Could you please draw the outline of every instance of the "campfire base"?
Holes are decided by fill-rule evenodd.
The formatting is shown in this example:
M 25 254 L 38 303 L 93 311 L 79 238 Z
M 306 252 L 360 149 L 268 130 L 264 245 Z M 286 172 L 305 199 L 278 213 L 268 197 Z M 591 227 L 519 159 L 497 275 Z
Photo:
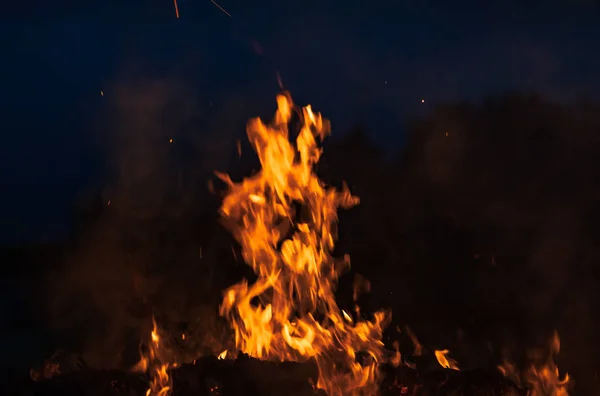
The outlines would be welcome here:
M 175 396 L 228 395 L 297 395 L 325 394 L 314 390 L 311 383 L 315 383 L 317 376 L 316 367 L 310 363 L 274 363 L 261 361 L 241 355 L 237 360 L 219 360 L 213 357 L 207 357 L 197 360 L 195 364 L 184 365 L 171 371 Z M 383 366 L 385 378 L 381 386 L 381 395 L 399 395 L 422 396 L 444 395 L 451 396 L 465 395 L 481 396 L 496 395 L 527 396 L 527 390 L 521 389 L 505 379 L 498 373 L 488 373 L 476 370 L 470 371 L 460 371 L 444 370 L 420 374 L 416 371 L 407 367 L 394 368 L 390 366 Z M 114 370 L 82 370 L 72 373 L 59 375 L 49 380 L 9 385 L 9 393 L 17 395 L 62 396 L 68 395 L 95 396 L 113 395 L 144 396 L 148 387 L 148 378 L 143 375 Z

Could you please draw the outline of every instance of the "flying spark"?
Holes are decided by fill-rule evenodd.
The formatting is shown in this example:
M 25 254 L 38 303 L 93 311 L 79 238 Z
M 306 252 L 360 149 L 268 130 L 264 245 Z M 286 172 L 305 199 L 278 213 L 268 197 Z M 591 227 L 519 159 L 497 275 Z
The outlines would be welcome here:
M 231 14 L 230 14 L 223 8 L 213 0 L 211 0 L 212 3 L 228 16 L 231 17 Z
M 177 0 L 174 0 L 174 4 L 176 16 L 177 19 L 179 19 L 179 14 Z

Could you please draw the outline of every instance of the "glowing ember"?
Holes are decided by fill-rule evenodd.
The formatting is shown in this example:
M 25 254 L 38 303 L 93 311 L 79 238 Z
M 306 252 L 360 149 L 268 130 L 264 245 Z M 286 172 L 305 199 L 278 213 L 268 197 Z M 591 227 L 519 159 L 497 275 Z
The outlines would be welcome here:
M 247 127 L 248 137 L 261 162 L 262 171 L 236 184 L 226 174 L 217 175 L 229 185 L 229 191 L 222 204 L 221 213 L 230 223 L 233 234 L 240 243 L 244 260 L 253 268 L 259 278 L 251 285 L 245 279 L 225 291 L 220 313 L 228 320 L 234 330 L 237 349 L 259 359 L 303 361 L 313 357 L 319 369 L 318 388 L 323 389 L 330 395 L 374 394 L 379 377 L 378 366 L 384 359 L 382 332 L 390 317 L 389 313 L 377 312 L 371 322 L 358 316 L 354 319 L 338 307 L 334 297 L 338 276 L 349 267 L 349 259 L 335 260 L 331 255 L 336 236 L 333 228 L 337 220 L 337 207 L 352 207 L 360 201 L 344 187 L 340 192 L 325 186 L 313 171 L 313 165 L 320 159 L 321 151 L 317 145 L 329 132 L 329 123 L 308 106 L 299 111 L 301 128 L 295 145 L 290 142 L 288 127 L 295 109 L 288 93 L 277 96 L 278 109 L 271 125 L 266 125 L 258 118 L 250 120 Z
M 179 19 L 179 12 L 178 7 L 177 0 L 174 0 L 174 4 L 176 16 L 177 19 Z
M 231 17 L 231 14 L 230 14 L 222 7 L 213 0 L 211 0 L 212 3 L 224 13 L 228 16 Z

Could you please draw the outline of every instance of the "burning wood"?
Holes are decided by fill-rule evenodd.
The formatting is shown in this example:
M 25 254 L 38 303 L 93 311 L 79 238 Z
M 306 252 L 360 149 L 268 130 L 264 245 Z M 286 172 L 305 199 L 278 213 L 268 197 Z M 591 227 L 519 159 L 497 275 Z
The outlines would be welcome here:
M 232 359 L 226 349 L 217 356 L 209 356 L 194 360 L 193 364 L 173 364 L 167 342 L 163 342 L 157 324 L 153 321 L 150 344 L 139 363 L 129 372 L 113 370 L 94 370 L 86 368 L 84 364 L 75 362 L 65 353 L 57 353 L 43 364 L 40 371 L 34 371 L 30 379 L 19 382 L 16 376 L 10 376 L 10 383 L 4 386 L 10 394 L 47 395 L 77 394 L 82 395 L 171 395 L 175 396 L 196 395 L 278 395 L 283 392 L 294 395 L 315 395 L 314 385 L 318 379 L 319 371 L 314 358 L 302 363 L 289 362 L 278 363 L 255 359 L 243 354 Z M 380 377 L 378 395 L 409 395 L 416 396 L 445 395 L 459 396 L 464 395 L 485 396 L 489 395 L 524 396 L 568 396 L 569 376 L 561 378 L 552 357 L 559 352 L 559 340 L 556 332 L 547 351 L 531 351 L 532 364 L 521 371 L 511 361 L 505 361 L 496 371 L 443 369 L 446 365 L 459 365 L 456 361 L 451 364 L 446 350 L 423 354 L 414 357 L 422 360 L 428 356 L 439 363 L 438 370 L 421 370 L 416 368 L 415 364 L 404 361 L 398 352 L 389 358 L 389 362 L 378 366 Z M 66 371 L 62 374 L 58 370 L 61 361 L 65 363 Z
M 172 392 L 174 396 L 229 395 L 316 395 L 311 383 L 317 380 L 319 374 L 314 359 L 303 363 L 279 363 L 263 361 L 240 355 L 236 360 L 220 359 L 213 357 L 198 359 L 194 365 L 183 365 L 171 371 L 172 385 Z M 480 396 L 501 395 L 523 396 L 528 395 L 528 390 L 518 387 L 498 373 L 488 373 L 481 371 L 464 371 L 444 370 L 421 373 L 407 367 L 395 368 L 389 365 L 381 366 L 382 380 L 378 394 L 382 395 L 441 396 L 476 395 Z M 29 383 L 18 390 L 31 395 L 42 396 L 75 394 L 82 395 L 109 395 L 146 396 L 148 378 L 140 374 L 115 371 L 101 371 L 83 370 L 78 372 L 58 376 L 50 380 Z M 325 394 L 322 390 L 316 394 Z

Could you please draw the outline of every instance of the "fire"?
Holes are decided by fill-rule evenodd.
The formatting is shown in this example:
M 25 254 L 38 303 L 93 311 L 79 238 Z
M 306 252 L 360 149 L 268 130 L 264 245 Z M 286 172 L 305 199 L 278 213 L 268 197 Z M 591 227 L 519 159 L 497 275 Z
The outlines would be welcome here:
M 447 349 L 443 349 L 445 350 L 436 350 L 435 353 L 436 358 L 438 362 L 443 368 L 450 369 L 458 371 L 460 371 L 459 368 L 457 361 L 447 356 L 449 354 L 449 350 Z
M 356 315 L 355 319 L 338 307 L 334 295 L 339 275 L 349 267 L 349 259 L 336 260 L 331 255 L 334 246 L 338 207 L 348 208 L 358 204 L 359 199 L 351 194 L 346 186 L 340 191 L 326 186 L 312 170 L 322 154 L 318 144 L 330 131 L 329 122 L 311 109 L 310 105 L 297 112 L 302 124 L 294 145 L 289 139 L 289 124 L 296 109 L 288 93 L 277 95 L 278 109 L 271 125 L 265 125 L 258 117 L 249 121 L 247 128 L 248 137 L 261 162 L 262 171 L 235 184 L 226 174 L 217 174 L 230 187 L 221 207 L 221 212 L 241 246 L 243 258 L 253 269 L 258 278 L 252 285 L 243 280 L 225 291 L 220 312 L 230 323 L 235 333 L 236 346 L 241 351 L 258 359 L 303 361 L 313 358 L 319 369 L 318 387 L 331 395 L 374 394 L 379 377 L 378 366 L 384 359 L 382 333 L 390 317 L 388 312 L 377 312 L 371 322 Z
M 422 354 L 422 350 L 423 348 L 415 334 L 412 331 L 409 326 L 406 326 L 405 329 L 413 344 L 414 345 L 413 356 L 421 356 Z
M 166 357 L 166 351 L 161 345 L 161 339 L 155 319 L 153 317 L 153 329 L 150 334 L 150 341 L 147 353 L 143 353 L 140 361 L 133 367 L 133 371 L 138 372 L 149 372 L 151 380 L 149 388 L 146 393 L 146 396 L 166 396 L 171 394 L 172 386 L 172 380 L 169 375 L 168 370 L 177 366 L 170 363 Z
M 562 379 L 560 376 L 559 369 L 554 361 L 553 357 L 560 352 L 560 339 L 558 333 L 554 332 L 549 344 L 549 349 L 546 354 L 546 357 L 540 361 L 537 359 L 531 364 L 526 372 L 521 376 L 513 363 L 506 360 L 498 368 L 503 375 L 518 384 L 522 384 L 531 389 L 530 396 L 543 396 L 547 395 L 558 396 L 569 396 L 568 390 L 570 378 L 567 372 Z M 533 353 L 533 357 L 536 357 L 537 353 Z

